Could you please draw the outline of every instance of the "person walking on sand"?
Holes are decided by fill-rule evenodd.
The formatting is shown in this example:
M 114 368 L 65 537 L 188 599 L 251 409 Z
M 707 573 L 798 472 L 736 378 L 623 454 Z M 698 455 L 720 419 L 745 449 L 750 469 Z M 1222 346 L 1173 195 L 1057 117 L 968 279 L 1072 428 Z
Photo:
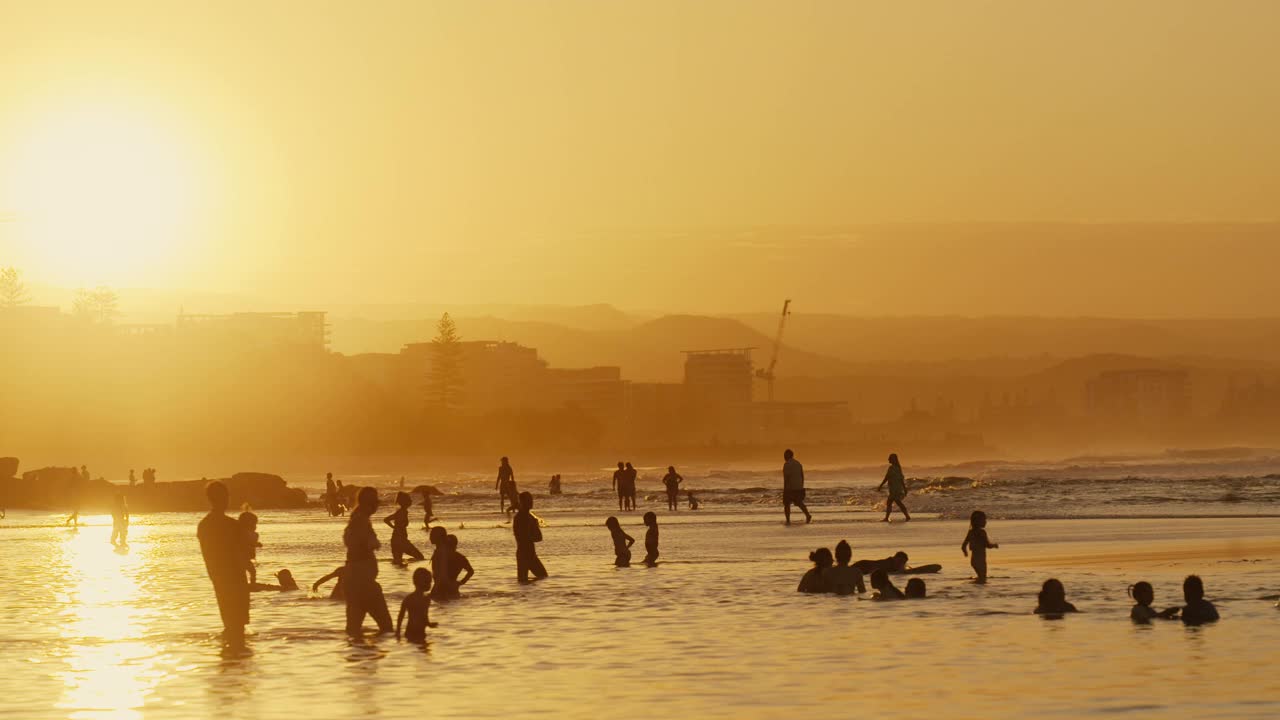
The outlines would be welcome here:
M 905 478 L 896 453 L 888 456 L 889 467 L 884 479 L 876 490 L 882 490 L 888 484 L 888 498 L 886 503 L 885 516 L 882 521 L 889 522 L 893 506 L 896 502 L 905 517 L 905 521 L 910 521 L 910 516 L 902 501 L 906 494 L 906 485 Z
M 784 453 L 783 480 L 784 480 L 783 495 L 784 514 L 786 525 L 791 525 L 791 504 L 795 505 L 805 514 L 806 524 L 812 522 L 812 516 L 804 502 L 805 496 L 803 465 L 795 458 L 792 449 L 786 449 Z
M 244 564 L 246 555 L 243 529 L 238 521 L 226 515 L 229 499 L 228 489 L 221 481 L 212 481 L 206 487 L 206 495 L 211 510 L 198 524 L 197 535 L 207 572 L 213 586 L 224 628 L 224 644 L 236 646 L 243 644 L 246 626 L 249 622 L 249 586 Z

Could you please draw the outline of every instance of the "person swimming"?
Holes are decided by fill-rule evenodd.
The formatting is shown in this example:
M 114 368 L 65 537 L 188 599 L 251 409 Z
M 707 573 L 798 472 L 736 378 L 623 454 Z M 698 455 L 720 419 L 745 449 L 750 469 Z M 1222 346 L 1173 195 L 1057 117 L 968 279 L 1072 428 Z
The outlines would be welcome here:
M 390 544 L 392 555 L 392 562 L 397 565 L 405 565 L 404 555 L 418 561 L 423 560 L 424 556 L 420 550 L 416 548 L 408 538 L 409 510 L 412 504 L 412 499 L 408 492 L 401 491 L 396 494 L 397 509 L 390 515 L 384 518 L 384 523 L 392 529 Z
M 1136 623 L 1146 624 L 1155 619 L 1175 619 L 1181 610 L 1181 607 L 1172 607 L 1159 612 L 1151 607 L 1154 600 L 1154 592 L 1151 584 L 1141 580 L 1128 588 L 1128 594 L 1136 602 L 1131 611 L 1131 619 Z
M 1050 617 L 1061 616 L 1067 613 L 1074 613 L 1079 612 L 1073 604 L 1065 600 L 1065 589 L 1062 583 L 1055 578 L 1050 578 L 1043 583 L 1042 588 L 1038 596 L 1038 605 L 1033 613 Z
M 404 638 L 411 643 L 424 643 L 426 639 L 425 629 L 434 628 L 439 624 L 429 621 L 429 612 L 433 577 L 431 571 L 421 567 L 415 570 L 412 577 L 414 588 L 402 601 L 396 624 L 396 638 L 400 639 L 404 619 L 407 614 L 409 621 L 404 633 Z
M 610 530 L 615 554 L 615 566 L 621 568 L 630 566 L 631 554 L 630 547 L 635 543 L 634 539 L 621 528 L 620 523 L 616 517 L 611 516 L 605 521 L 605 526 Z
M 883 570 L 887 573 L 899 573 L 908 572 L 907 565 L 909 558 L 906 552 L 900 551 L 892 556 L 878 560 L 860 560 L 852 565 L 867 577 L 877 570 Z
M 985 584 L 987 579 L 987 569 L 986 550 L 998 548 L 998 544 L 991 543 L 986 531 L 987 517 L 983 511 L 976 510 L 971 514 L 970 529 L 961 545 L 962 553 L 966 556 L 971 556 L 970 561 L 976 575 L 974 582 L 978 584 Z
M 289 569 L 281 569 L 275 575 L 278 584 L 274 585 L 258 583 L 251 583 L 250 588 L 251 592 L 274 591 L 280 592 L 297 591 L 299 588 Z
M 852 551 L 851 547 L 846 540 L 841 540 L 835 547 L 835 566 L 828 569 L 825 574 L 825 581 L 831 592 L 840 595 L 848 595 L 866 592 L 863 573 L 856 567 L 851 565 Z
M 883 569 L 877 569 L 870 575 L 870 582 L 872 586 L 877 592 L 872 598 L 876 600 L 885 601 L 902 600 L 906 598 L 903 592 L 893 585 L 889 578 L 888 572 Z
M 657 560 L 659 556 L 659 528 L 656 514 L 650 510 L 643 517 L 643 522 L 647 527 L 645 538 L 646 555 L 644 561 L 645 566 L 653 567 L 657 564 Z
M 1184 580 L 1183 589 L 1186 604 L 1181 611 L 1182 622 L 1186 625 L 1195 626 L 1218 621 L 1220 617 L 1214 605 L 1204 598 L 1204 590 L 1203 583 L 1200 577 L 1196 575 L 1190 575 Z
M 832 592 L 826 581 L 826 574 L 833 564 L 833 557 L 831 551 L 827 548 L 819 548 L 809 554 L 809 559 L 814 563 L 814 567 L 807 571 L 801 580 L 797 588 L 797 592 L 810 593 L 825 593 Z
M 345 600 L 345 593 L 344 578 L 346 571 L 346 566 L 339 566 L 333 571 L 314 582 L 311 589 L 313 593 L 318 593 L 320 586 L 332 579 L 338 579 L 329 595 L 329 599 L 336 600 Z
M 927 591 L 925 581 L 917 577 L 910 578 L 905 587 L 905 597 L 908 599 L 925 599 Z

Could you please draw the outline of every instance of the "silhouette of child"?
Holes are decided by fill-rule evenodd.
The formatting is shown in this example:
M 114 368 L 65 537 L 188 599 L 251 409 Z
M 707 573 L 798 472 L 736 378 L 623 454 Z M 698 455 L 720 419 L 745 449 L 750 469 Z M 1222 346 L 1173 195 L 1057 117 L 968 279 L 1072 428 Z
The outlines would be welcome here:
M 617 517 L 611 516 L 605 521 L 605 526 L 610 530 L 614 547 L 616 567 L 629 567 L 631 558 L 630 546 L 634 543 L 634 539 L 622 529 Z
M 1185 625 L 1200 625 L 1206 623 L 1219 621 L 1220 617 L 1213 604 L 1204 598 L 1204 591 L 1202 579 L 1196 575 L 1190 575 L 1184 581 L 1183 588 L 1186 605 L 1182 608 L 1181 619 Z
M 401 491 L 395 496 L 398 507 L 391 515 L 384 518 L 384 523 L 391 527 L 392 531 L 390 542 L 393 563 L 400 565 L 405 564 L 404 557 L 406 555 L 414 560 L 422 560 L 425 556 L 408 540 L 409 510 L 412 504 L 412 499 L 408 493 Z
M 339 566 L 335 570 L 319 579 L 312 584 L 312 593 L 318 593 L 320 586 L 331 579 L 338 579 L 330 594 L 329 598 L 335 600 L 345 600 L 345 594 L 344 579 L 346 568 L 345 566 Z
M 807 571 L 801 580 L 797 588 L 797 592 L 810 593 L 825 593 L 832 592 L 826 581 L 826 574 L 833 564 L 833 557 L 831 551 L 827 548 L 819 548 L 809 554 L 809 559 L 814 563 L 814 567 Z
M 437 627 L 437 623 L 428 621 L 433 577 L 431 571 L 420 567 L 415 570 L 412 577 L 415 589 L 403 599 L 396 624 L 396 638 L 400 639 L 403 621 L 407 613 L 409 621 L 403 637 L 411 643 L 422 643 L 426 641 L 425 629 Z
M 852 556 L 851 546 L 845 540 L 841 540 L 835 547 L 835 566 L 828 569 L 825 575 L 826 582 L 831 592 L 840 595 L 850 595 L 854 593 L 865 593 L 866 589 L 862 572 L 850 564 Z
M 433 510 L 433 501 L 430 492 L 424 491 L 423 496 L 422 506 L 424 514 L 423 519 L 423 528 L 430 528 L 430 521 L 434 519 Z
M 546 578 L 548 574 L 536 551 L 536 544 L 543 539 L 539 521 L 531 512 L 533 505 L 533 496 L 527 491 L 519 494 L 520 508 L 513 519 L 512 530 L 516 543 L 517 577 L 520 582 L 527 582 L 530 572 L 536 580 Z
M 991 543 L 986 531 L 987 518 L 983 511 L 972 511 L 970 523 L 970 528 L 961 546 L 962 552 L 966 557 L 970 557 L 972 566 L 976 574 L 975 584 L 985 584 L 987 577 L 986 550 L 998 548 L 998 544 Z
M 119 546 L 127 546 L 127 540 L 129 520 L 130 516 L 126 499 L 124 493 L 118 493 L 115 497 L 112 510 L 112 525 L 111 544 Z
M 1078 612 L 1077 608 L 1065 599 L 1065 589 L 1062 583 L 1054 577 L 1045 581 L 1038 596 L 1038 604 L 1034 613 L 1051 617 L 1059 617 L 1064 614 Z
M 448 548 L 448 531 L 442 526 L 434 526 L 429 533 L 429 539 L 434 548 L 431 560 L 432 576 L 436 579 L 431 591 L 432 597 L 438 600 L 446 600 L 454 596 L 456 589 L 452 587 L 452 581 L 454 574 L 451 569 L 452 552 Z
M 453 597 L 460 597 L 460 587 L 468 582 L 474 574 L 474 570 L 466 556 L 458 552 L 459 540 L 456 535 L 450 534 L 446 537 L 447 547 L 450 552 L 450 568 L 453 573 Z M 460 579 L 457 577 L 465 571 L 465 576 Z
M 256 582 L 256 549 L 262 547 L 257 530 L 258 522 L 258 516 L 251 511 L 245 510 L 238 517 L 243 535 L 244 548 L 246 552 L 245 565 L 248 574 L 250 585 Z
M 905 587 L 905 597 L 908 599 L 926 599 L 926 585 L 923 579 L 917 577 L 909 579 Z
M 1175 619 L 1182 608 L 1176 607 L 1169 608 L 1158 613 L 1151 605 L 1154 600 L 1154 592 L 1151 584 L 1143 580 L 1128 587 L 1128 594 L 1136 602 L 1131 611 L 1131 619 L 1136 623 L 1147 624 L 1154 619 Z
M 692 491 L 687 491 L 688 502 L 688 506 L 690 510 L 698 510 L 700 503 L 694 495 Z
M 877 592 L 872 599 L 883 601 L 900 600 L 906 599 L 903 592 L 894 586 L 889 578 L 888 572 L 883 569 L 877 569 L 870 574 L 870 583 Z
M 683 477 L 676 472 L 674 466 L 669 466 L 667 472 L 662 481 L 666 489 L 668 500 L 668 509 L 672 511 L 677 510 L 678 496 L 678 489 L 681 482 L 683 482 Z
M 284 592 L 291 591 L 297 591 L 299 588 L 289 569 L 282 569 L 275 574 L 278 585 L 252 583 L 249 589 L 253 592 L 270 591 Z
M 644 559 L 644 564 L 650 567 L 656 566 L 659 555 L 659 531 L 657 517 L 654 512 L 650 511 L 643 516 L 643 522 L 647 527 L 645 538 L 646 555 Z

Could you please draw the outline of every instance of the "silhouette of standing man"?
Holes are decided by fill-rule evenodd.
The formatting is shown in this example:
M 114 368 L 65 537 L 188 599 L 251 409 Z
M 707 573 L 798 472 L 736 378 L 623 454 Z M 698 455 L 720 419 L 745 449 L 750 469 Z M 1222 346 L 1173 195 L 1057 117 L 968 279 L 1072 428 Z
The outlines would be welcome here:
M 618 503 L 619 511 L 624 510 L 624 504 L 626 500 L 626 492 L 625 488 L 626 480 L 626 472 L 624 462 L 620 461 L 617 464 L 617 469 L 613 474 L 613 486 L 618 494 Z
M 228 489 L 221 481 L 212 481 L 205 488 L 211 511 L 199 522 L 197 535 L 209 577 L 213 585 L 224 627 L 224 644 L 240 645 L 244 643 L 245 627 L 249 622 L 249 587 L 245 570 L 246 550 L 244 546 L 244 535 L 239 522 L 225 514 L 229 503 Z
M 517 495 L 517 488 L 513 469 L 509 463 L 509 457 L 501 457 L 495 488 L 500 492 L 500 511 L 507 513 L 515 511 L 518 500 Z
M 794 504 L 805 513 L 806 524 L 812 522 L 812 517 L 805 504 L 804 474 L 802 464 L 794 458 L 794 452 L 788 448 L 784 453 L 783 477 L 784 481 L 783 495 L 784 513 L 786 524 L 790 525 L 791 504 Z

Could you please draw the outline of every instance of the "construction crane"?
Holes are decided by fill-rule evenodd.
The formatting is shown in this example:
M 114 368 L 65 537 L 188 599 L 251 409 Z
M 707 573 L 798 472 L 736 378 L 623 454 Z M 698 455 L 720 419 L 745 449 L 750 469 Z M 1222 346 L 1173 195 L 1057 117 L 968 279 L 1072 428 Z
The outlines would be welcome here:
M 772 349 L 772 353 L 768 369 L 756 370 L 756 376 L 767 383 L 767 396 L 770 403 L 774 402 L 774 381 L 776 377 L 774 372 L 778 361 L 784 331 L 789 311 L 790 299 L 785 299 Z

